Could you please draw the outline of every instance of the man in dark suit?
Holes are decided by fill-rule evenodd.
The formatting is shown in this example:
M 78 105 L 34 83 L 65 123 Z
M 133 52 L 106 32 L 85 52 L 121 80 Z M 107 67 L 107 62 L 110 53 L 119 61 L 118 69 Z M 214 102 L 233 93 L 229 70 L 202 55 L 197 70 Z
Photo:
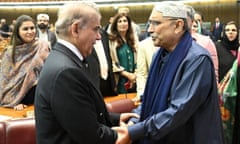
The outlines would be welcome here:
M 49 41 L 49 47 L 52 48 L 56 42 L 57 40 L 55 33 L 49 30 L 49 18 L 48 14 L 41 13 L 37 15 L 37 37 L 41 39 L 46 40 L 48 43 Z
M 98 144 L 114 144 L 117 137 L 117 133 L 111 127 L 125 121 L 135 115 L 131 113 L 118 114 L 108 113 L 101 93 L 92 80 L 91 75 L 88 71 L 89 65 L 85 62 L 85 58 L 91 54 L 93 49 L 93 45 L 96 40 L 100 40 L 101 36 L 99 32 L 101 15 L 95 5 L 92 3 L 81 2 L 77 3 L 66 5 L 59 9 L 58 18 L 56 25 L 56 31 L 59 38 L 46 61 L 41 72 L 35 95 L 35 115 L 36 121 L 37 143 L 40 144 Z
M 212 27 L 212 31 L 213 37 L 214 39 L 212 40 L 217 41 L 221 39 L 221 34 L 223 30 L 223 25 L 220 21 L 219 17 L 216 17 L 215 20 L 215 22 Z
M 88 55 L 87 61 L 89 62 L 89 68 L 93 78 L 94 78 L 94 81 L 99 88 L 103 96 L 115 96 L 117 95 L 117 91 L 116 84 L 114 78 L 112 67 L 112 60 L 110 54 L 109 45 L 109 41 L 107 32 L 102 29 L 100 31 L 101 36 L 101 40 L 97 40 L 94 46 L 94 48 L 92 53 L 89 57 Z

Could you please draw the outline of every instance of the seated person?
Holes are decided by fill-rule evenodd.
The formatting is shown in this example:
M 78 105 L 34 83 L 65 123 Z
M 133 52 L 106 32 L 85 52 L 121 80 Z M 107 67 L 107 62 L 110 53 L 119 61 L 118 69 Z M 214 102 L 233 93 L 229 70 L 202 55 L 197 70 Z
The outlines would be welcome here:
M 42 41 L 35 39 L 36 33 L 36 27 L 33 20 L 30 16 L 22 15 L 17 18 L 14 31 L 11 39 L 10 44 L 4 51 L 2 55 L 1 67 L 0 80 L 0 106 L 5 107 L 12 107 L 17 110 L 21 110 L 25 108 L 29 104 L 33 104 L 34 100 L 35 88 L 38 80 L 39 74 L 46 58 L 48 57 L 49 51 L 48 42 Z

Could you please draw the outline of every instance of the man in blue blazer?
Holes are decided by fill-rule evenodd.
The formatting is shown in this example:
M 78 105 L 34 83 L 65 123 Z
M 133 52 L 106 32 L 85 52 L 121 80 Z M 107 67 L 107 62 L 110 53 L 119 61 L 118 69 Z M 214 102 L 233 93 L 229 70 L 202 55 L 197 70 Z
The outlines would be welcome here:
M 94 83 L 88 69 L 89 65 L 85 62 L 85 58 L 92 53 L 94 41 L 101 39 L 101 36 L 99 32 L 101 15 L 95 5 L 91 3 L 82 2 L 76 3 L 67 5 L 59 9 L 58 18 L 56 24 L 56 30 L 59 40 L 53 48 L 43 67 L 38 84 L 37 85 L 35 96 L 35 113 L 36 121 L 37 143 L 40 144 L 108 144 L 114 144 L 118 136 L 116 132 L 110 127 L 118 125 L 120 122 L 124 122 L 136 114 L 129 113 L 121 114 L 108 113 L 101 93 Z

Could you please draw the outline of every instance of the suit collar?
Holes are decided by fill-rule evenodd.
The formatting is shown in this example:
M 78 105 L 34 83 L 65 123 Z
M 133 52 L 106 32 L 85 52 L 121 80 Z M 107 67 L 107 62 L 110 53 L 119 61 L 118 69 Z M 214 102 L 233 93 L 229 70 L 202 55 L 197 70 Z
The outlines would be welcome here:
M 74 63 L 75 63 L 80 67 L 82 68 L 83 67 L 83 63 L 81 61 L 76 55 L 75 53 L 74 53 L 68 48 L 64 45 L 58 42 L 57 42 L 55 46 L 54 45 L 53 50 L 55 50 L 63 53 L 68 56 L 68 57 L 74 61 Z
M 89 77 L 88 73 L 84 67 L 82 62 L 81 61 L 72 51 L 62 44 L 58 42 L 57 42 L 55 46 L 54 45 L 53 50 L 55 50 L 65 54 L 66 55 L 76 64 L 83 70 L 83 75 L 85 75 L 85 76 L 91 84 L 96 90 L 97 91 L 99 96 L 102 97 L 102 95 L 99 89 L 99 88 L 96 87 L 93 81 Z

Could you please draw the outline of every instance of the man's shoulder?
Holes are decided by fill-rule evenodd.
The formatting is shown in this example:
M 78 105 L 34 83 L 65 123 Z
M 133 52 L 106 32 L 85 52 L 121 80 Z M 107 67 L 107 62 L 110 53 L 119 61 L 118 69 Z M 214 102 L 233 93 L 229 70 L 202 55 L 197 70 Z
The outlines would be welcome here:
M 196 39 L 196 43 L 197 43 L 206 48 L 208 48 L 209 44 L 213 45 L 214 47 L 214 43 L 210 37 L 211 36 L 208 36 L 196 33 L 197 34 L 195 34 L 192 36 Z
M 208 51 L 202 46 L 194 41 L 192 42 L 192 46 L 189 50 L 189 53 L 195 55 L 195 56 L 200 55 L 209 55 Z
M 47 33 L 51 35 L 54 35 L 55 37 L 55 32 L 51 31 L 52 30 L 47 30 Z
M 151 37 L 147 37 L 147 38 L 139 42 L 139 45 L 142 46 L 146 44 L 153 44 L 153 41 Z

